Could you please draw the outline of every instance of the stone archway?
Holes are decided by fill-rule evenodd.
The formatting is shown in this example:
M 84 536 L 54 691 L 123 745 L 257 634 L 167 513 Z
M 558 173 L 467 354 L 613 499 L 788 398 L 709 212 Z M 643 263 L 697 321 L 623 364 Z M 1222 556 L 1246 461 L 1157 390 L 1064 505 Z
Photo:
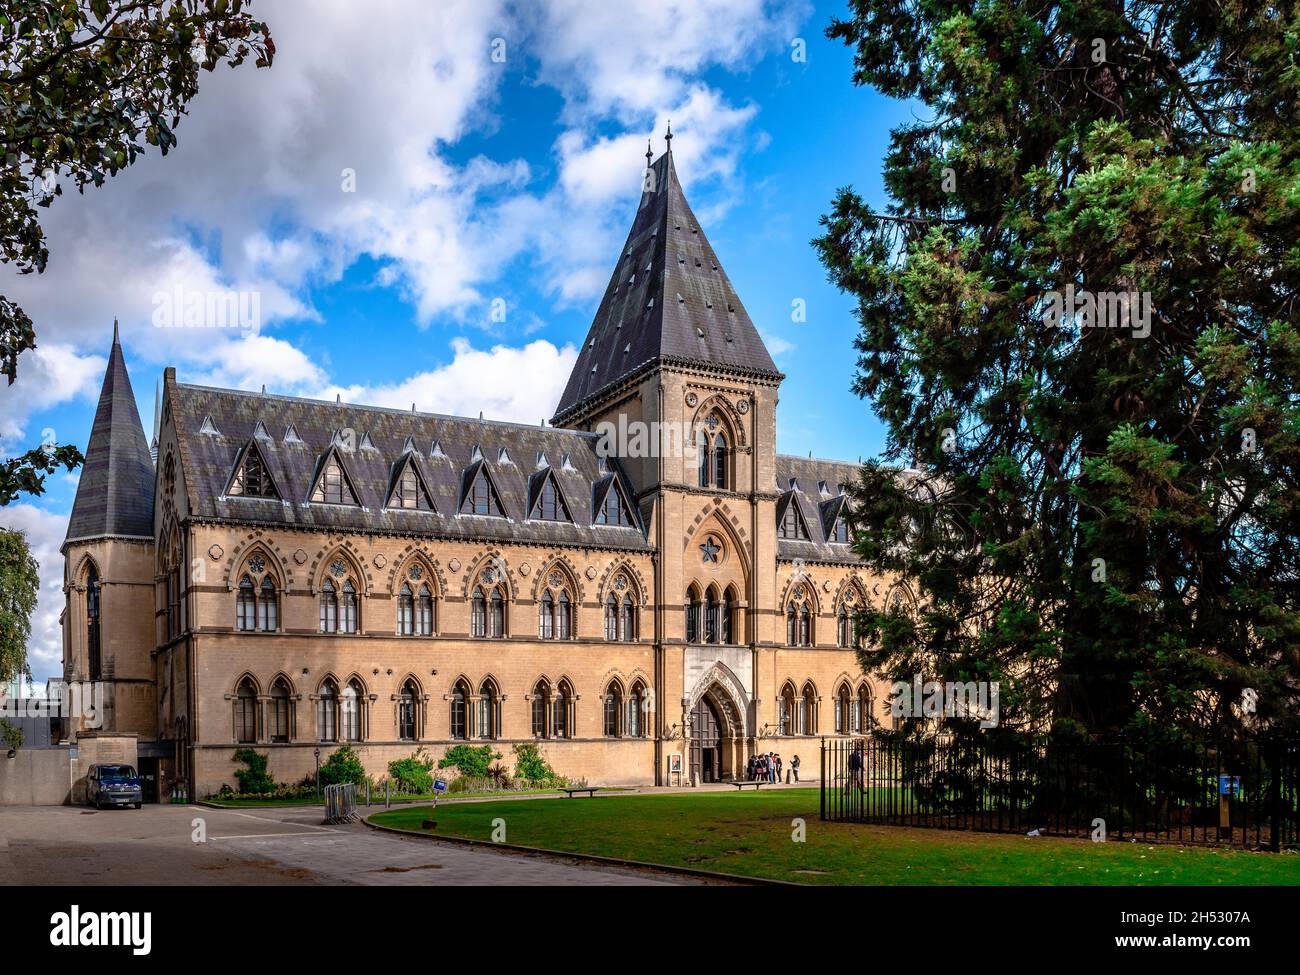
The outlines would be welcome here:
M 689 742 L 689 774 L 692 785 L 705 781 L 721 781 L 743 777 L 745 768 L 748 706 L 745 693 L 740 683 L 726 667 L 719 663 L 710 668 L 700 679 L 687 701 L 684 720 Z

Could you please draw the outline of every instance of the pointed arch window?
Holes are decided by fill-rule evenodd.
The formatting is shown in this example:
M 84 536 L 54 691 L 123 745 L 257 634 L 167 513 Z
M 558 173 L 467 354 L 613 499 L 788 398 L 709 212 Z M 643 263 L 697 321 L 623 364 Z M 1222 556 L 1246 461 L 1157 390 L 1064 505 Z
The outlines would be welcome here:
M 843 735 L 849 734 L 851 729 L 851 714 L 853 703 L 848 684 L 841 684 L 836 694 L 834 705 L 834 734 Z
M 849 593 L 840 607 L 837 619 L 837 645 L 842 648 L 855 648 L 859 643 L 856 638 L 854 616 L 851 593 Z
M 242 631 L 252 631 L 256 629 L 256 593 L 252 582 L 248 575 L 244 575 L 240 580 L 237 597 L 237 628 Z
M 703 643 L 714 644 L 719 643 L 720 623 L 720 611 L 716 591 L 711 585 L 705 594 L 704 613 L 704 628 Z
M 543 596 L 540 606 L 539 615 L 539 634 L 542 639 L 554 639 L 554 599 L 548 590 Z
M 784 736 L 789 736 L 797 733 L 796 715 L 797 715 L 795 691 L 793 685 L 788 682 L 782 688 L 780 699 L 780 710 L 779 714 L 780 734 Z
M 343 581 L 340 605 L 340 616 L 339 623 L 341 631 L 345 633 L 356 633 L 358 629 L 358 605 L 357 592 L 350 578 Z
M 434 629 L 434 607 L 432 593 L 427 584 L 421 584 L 415 596 L 415 631 L 418 636 L 432 636 Z
M 645 685 L 639 680 L 633 684 L 628 698 L 625 727 L 627 736 L 632 737 L 645 737 L 645 725 L 643 717 L 646 708 L 647 698 Z
M 181 597 L 182 591 L 181 548 L 179 535 L 173 527 L 168 535 L 162 558 L 166 640 L 172 640 L 181 635 Z
M 278 599 L 275 584 L 268 575 L 261 582 L 258 592 L 258 628 L 265 632 L 271 632 L 278 629 Z
M 342 697 L 342 718 L 343 736 L 346 741 L 359 741 L 363 740 L 364 726 L 365 695 L 364 689 L 356 678 L 352 678 L 344 689 Z
M 567 681 L 561 680 L 557 686 L 552 701 L 552 736 L 556 738 L 567 738 L 572 737 L 572 709 L 573 699 L 572 690 Z
M 616 681 L 611 681 L 606 690 L 604 698 L 604 736 L 609 737 L 619 737 L 622 733 L 621 719 L 624 701 L 621 688 Z
M 686 642 L 690 644 L 698 643 L 700 636 L 700 616 L 701 608 L 698 590 L 693 586 L 687 591 L 686 610 Z
M 636 617 L 636 609 L 630 595 L 624 595 L 621 607 L 621 622 L 620 627 L 621 639 L 625 641 L 633 641 L 637 640 Z
M 866 683 L 862 683 L 858 690 L 856 704 L 853 714 L 853 724 L 852 729 L 853 733 L 863 733 L 870 727 L 870 692 Z
M 453 689 L 450 704 L 450 738 L 457 740 L 466 740 L 468 736 L 468 709 L 469 687 L 462 681 L 458 681 Z
M 737 601 L 734 588 L 729 585 L 724 594 L 720 610 L 720 627 L 719 631 L 720 643 L 728 645 L 736 643 L 738 639 L 736 628 Z
M 272 632 L 278 630 L 278 594 L 275 582 L 268 567 L 268 559 L 263 552 L 254 550 L 243 562 L 236 597 L 236 625 L 238 630 L 249 632 L 253 631 Z
M 338 740 L 338 697 L 337 686 L 332 679 L 327 679 L 321 687 L 317 702 L 317 736 L 320 741 L 329 742 L 334 742 Z
M 270 713 L 269 717 L 270 731 L 270 739 L 272 743 L 288 743 L 291 738 L 291 712 L 292 704 L 288 685 L 283 678 L 277 678 L 271 688 Z
M 604 613 L 605 639 L 609 641 L 615 641 L 619 639 L 618 624 L 618 601 L 612 592 L 607 598 Z
M 816 707 L 816 695 L 811 683 L 805 683 L 799 702 L 799 733 L 805 735 L 813 735 L 817 734 Z
M 408 636 L 415 635 L 415 597 L 409 582 L 404 582 L 399 590 L 398 603 L 398 629 L 399 635 Z
M 803 586 L 797 586 L 791 595 L 786 606 L 787 645 L 803 647 L 812 645 L 812 611 L 808 594 Z
M 92 562 L 88 569 L 86 587 L 86 601 L 88 669 L 90 679 L 96 681 L 102 678 L 101 627 L 101 603 L 102 591 L 98 571 Z
M 338 602 L 337 591 L 332 581 L 327 579 L 322 585 L 319 600 L 319 628 L 321 633 L 335 633 L 338 629 Z
M 472 597 L 471 614 L 471 632 L 474 637 L 485 637 L 487 633 L 487 625 L 486 621 L 487 613 L 486 598 L 482 587 L 475 587 Z
M 488 601 L 488 635 L 495 638 L 504 637 L 505 599 L 501 588 L 497 586 L 491 590 Z
M 539 636 L 544 639 L 568 640 L 572 638 L 572 602 L 569 592 L 569 585 L 564 575 L 559 570 L 552 570 L 547 577 L 542 597 L 539 603 Z
M 417 722 L 419 693 L 414 681 L 408 679 L 403 685 L 398 704 L 398 721 L 399 739 L 406 741 L 414 741 L 418 739 L 418 720 Z
M 258 738 L 258 705 L 256 689 L 251 680 L 245 677 L 240 683 L 237 689 L 235 705 L 236 742 L 243 744 L 257 743 Z
M 701 429 L 696 434 L 696 447 L 698 466 L 698 486 L 703 487 L 709 486 L 710 467 L 709 448 L 709 436 L 705 430 Z
M 713 486 L 720 489 L 726 489 L 728 485 L 728 451 L 726 438 L 719 432 L 714 438 L 712 463 L 713 471 Z
M 476 727 L 476 736 L 482 739 L 495 739 L 500 737 L 500 699 L 496 685 L 490 678 L 483 681 L 479 689 L 478 711 Z
M 549 737 L 549 726 L 548 721 L 551 699 L 550 685 L 543 679 L 536 684 L 531 695 L 531 723 L 533 736 L 539 738 Z

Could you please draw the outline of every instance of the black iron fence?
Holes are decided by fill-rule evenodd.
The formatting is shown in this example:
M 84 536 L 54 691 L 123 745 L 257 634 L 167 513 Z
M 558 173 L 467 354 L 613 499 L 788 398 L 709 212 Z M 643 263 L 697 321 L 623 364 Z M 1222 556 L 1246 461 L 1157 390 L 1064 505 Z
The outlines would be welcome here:
M 1300 845 L 1300 741 L 1279 739 L 1233 740 L 1179 744 L 1108 741 L 1066 743 L 999 738 L 906 740 L 872 736 L 821 740 L 821 818 L 826 820 L 952 829 L 1161 842 L 1228 844 L 1278 851 Z

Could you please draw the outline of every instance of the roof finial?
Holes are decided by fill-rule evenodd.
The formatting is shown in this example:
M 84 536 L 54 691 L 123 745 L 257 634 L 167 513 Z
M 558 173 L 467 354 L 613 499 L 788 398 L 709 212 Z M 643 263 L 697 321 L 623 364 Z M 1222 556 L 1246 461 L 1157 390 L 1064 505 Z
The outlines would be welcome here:
M 647 168 L 649 168 L 652 162 L 653 157 L 651 141 L 648 137 L 647 144 L 647 150 L 645 154 L 647 162 Z
M 673 136 L 671 129 L 671 120 L 668 120 L 665 138 L 667 146 L 666 152 L 671 153 L 671 143 Z
M 113 345 L 116 345 L 120 344 L 119 333 L 119 327 L 117 318 L 115 316 L 113 330 Z

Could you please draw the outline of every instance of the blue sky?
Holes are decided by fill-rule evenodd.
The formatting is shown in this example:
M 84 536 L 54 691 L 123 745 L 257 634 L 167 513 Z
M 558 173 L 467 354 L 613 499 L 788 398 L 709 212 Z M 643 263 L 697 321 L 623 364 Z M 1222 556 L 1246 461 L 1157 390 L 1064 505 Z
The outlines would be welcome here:
M 688 198 L 779 366 L 786 374 L 778 417 L 779 450 L 851 460 L 876 454 L 885 438 L 869 406 L 849 393 L 854 367 L 852 302 L 831 287 L 809 243 L 837 188 L 849 184 L 882 206 L 880 171 L 890 129 L 910 118 L 908 107 L 851 84 L 851 53 L 821 34 L 841 4 L 768 4 L 758 0 L 614 5 L 563 0 L 523 9 L 489 3 L 321 3 L 308 14 L 284 0 L 260 1 L 253 10 L 270 22 L 278 50 L 275 66 L 206 75 L 173 154 L 139 163 L 103 190 L 63 195 L 47 213 L 50 271 L 20 279 L 5 270 L 4 293 L 20 301 L 36 322 L 42 349 L 20 360 L 20 381 L 0 394 L 0 452 L 12 454 L 48 435 L 85 445 L 115 316 L 121 319 L 124 346 L 143 421 L 150 425 L 154 385 L 166 365 L 176 365 L 181 380 L 375 403 L 534 422 L 549 417 L 635 212 L 648 134 L 658 156 L 666 121 L 673 119 L 674 154 Z M 8 524 L 29 531 L 45 579 L 31 649 L 38 678 L 58 671 L 58 550 L 77 481 L 60 475 L 42 499 L 6 510 Z M 175 289 L 257 293 L 262 314 L 257 330 L 157 329 L 151 320 L 162 295 Z M 505 322 L 490 320 L 493 299 L 506 302 Z M 791 321 L 794 300 L 806 303 L 806 322 Z M 343 192 L 344 173 L 352 172 L 356 191 Z

